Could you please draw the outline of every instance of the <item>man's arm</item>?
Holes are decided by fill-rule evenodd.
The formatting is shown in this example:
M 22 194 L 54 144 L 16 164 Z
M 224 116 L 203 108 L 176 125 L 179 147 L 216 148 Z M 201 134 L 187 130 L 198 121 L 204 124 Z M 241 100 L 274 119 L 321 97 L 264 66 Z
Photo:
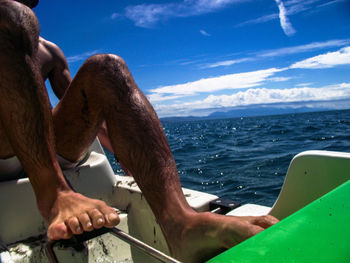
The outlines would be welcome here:
M 43 67 L 47 67 L 48 69 L 43 68 L 44 79 L 46 76 L 49 80 L 53 91 L 58 98 L 61 99 L 68 88 L 72 80 L 69 69 L 67 61 L 62 51 L 58 46 L 53 43 L 43 39 L 44 38 L 40 38 L 40 42 L 44 51 L 39 53 L 42 57 L 38 59 L 43 60 Z M 45 62 L 47 54 L 49 57 L 49 62 Z M 48 72 L 45 71 L 48 70 Z

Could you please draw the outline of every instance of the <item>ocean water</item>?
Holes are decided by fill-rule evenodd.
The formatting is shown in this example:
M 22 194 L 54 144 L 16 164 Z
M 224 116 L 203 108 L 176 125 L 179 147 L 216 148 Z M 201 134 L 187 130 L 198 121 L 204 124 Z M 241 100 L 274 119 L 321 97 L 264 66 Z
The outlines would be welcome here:
M 290 162 L 297 153 L 308 150 L 322 150 L 350 152 L 350 110 L 266 116 L 234 118 L 230 119 L 169 122 L 162 123 L 177 165 L 181 182 L 184 187 L 214 194 L 220 197 L 246 203 L 253 203 L 272 206 L 280 191 Z M 121 169 L 112 155 L 107 155 L 115 172 L 121 173 Z

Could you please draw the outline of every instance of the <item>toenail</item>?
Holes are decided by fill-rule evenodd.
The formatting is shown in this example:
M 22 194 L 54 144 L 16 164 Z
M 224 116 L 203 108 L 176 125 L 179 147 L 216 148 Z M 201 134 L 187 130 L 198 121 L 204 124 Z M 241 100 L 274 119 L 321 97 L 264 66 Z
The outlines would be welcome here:
M 108 216 L 109 221 L 113 221 L 117 219 L 119 217 L 114 213 L 110 213 Z
M 97 221 L 97 224 L 100 225 L 104 223 L 104 220 L 101 218 L 100 217 Z
M 92 227 L 92 223 L 90 222 L 89 221 L 86 225 L 87 228 L 91 228 Z
M 76 232 L 81 232 L 81 227 L 79 225 L 76 229 Z

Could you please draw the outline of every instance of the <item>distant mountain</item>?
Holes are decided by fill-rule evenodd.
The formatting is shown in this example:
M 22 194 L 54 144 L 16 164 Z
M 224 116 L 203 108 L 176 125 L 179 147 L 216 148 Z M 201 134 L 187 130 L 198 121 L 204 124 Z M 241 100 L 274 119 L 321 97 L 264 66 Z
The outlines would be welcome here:
M 277 105 L 276 103 L 271 105 L 260 105 L 250 106 L 243 108 L 235 108 L 223 111 L 216 111 L 212 113 L 207 116 L 199 117 L 194 116 L 178 117 L 169 117 L 161 118 L 162 121 L 167 121 L 171 122 L 176 121 L 185 121 L 200 120 L 215 119 L 234 118 L 239 117 L 260 116 L 274 115 L 285 114 L 298 113 L 307 112 L 322 111 L 335 110 L 331 107 L 326 107 L 323 104 L 322 107 L 310 107 L 299 105 L 293 105 L 293 107 L 286 107 L 286 105 L 281 104 Z
M 160 118 L 161 121 L 175 122 L 182 121 L 187 121 L 202 120 L 211 119 L 211 118 L 207 116 L 203 117 L 191 116 L 186 116 L 184 117 L 168 117 Z
M 215 112 L 207 116 L 207 118 L 215 119 L 220 118 L 229 118 L 240 117 L 259 116 L 276 115 L 283 114 L 300 113 L 304 112 L 323 111 L 332 110 L 329 108 L 312 108 L 304 106 L 305 107 L 293 108 L 287 108 L 265 107 L 260 107 L 252 108 L 238 109 L 232 110 L 225 112 Z

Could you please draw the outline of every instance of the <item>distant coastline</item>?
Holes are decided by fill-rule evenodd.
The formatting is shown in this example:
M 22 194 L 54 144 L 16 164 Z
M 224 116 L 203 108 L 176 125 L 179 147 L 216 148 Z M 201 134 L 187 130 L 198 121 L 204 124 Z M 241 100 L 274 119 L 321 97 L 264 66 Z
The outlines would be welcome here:
M 329 103 L 345 103 L 349 106 L 339 108 L 319 106 L 313 107 L 305 106 L 306 102 L 300 102 L 304 105 L 298 105 L 298 103 L 274 104 L 252 105 L 253 106 L 230 108 L 218 109 L 211 113 L 206 116 L 180 116 L 166 117 L 160 118 L 161 121 L 168 122 L 188 121 L 205 120 L 217 119 L 238 118 L 243 117 L 266 116 L 278 115 L 291 114 L 295 114 L 311 112 L 322 112 L 335 111 L 350 110 L 350 102 L 347 98 L 346 100 L 332 101 L 320 101 L 316 103 L 326 105 Z

